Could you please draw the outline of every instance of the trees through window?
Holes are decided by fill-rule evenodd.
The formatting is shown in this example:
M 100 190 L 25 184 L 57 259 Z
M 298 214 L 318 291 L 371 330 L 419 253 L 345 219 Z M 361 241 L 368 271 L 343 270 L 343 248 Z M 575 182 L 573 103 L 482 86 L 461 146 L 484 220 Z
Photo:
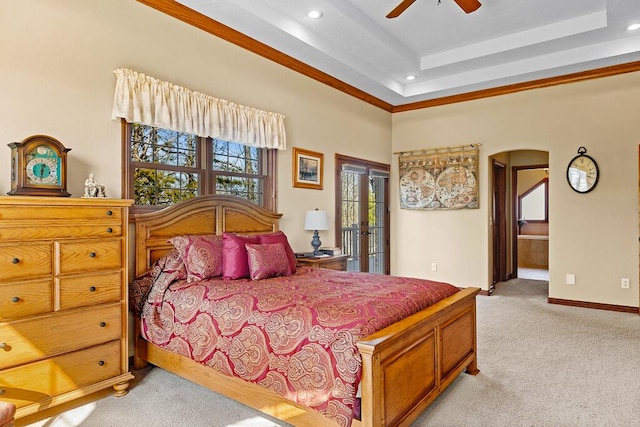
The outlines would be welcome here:
M 232 142 L 202 137 L 140 124 L 125 123 L 127 134 L 124 150 L 127 156 L 125 179 L 125 197 L 135 199 L 135 206 L 162 207 L 203 194 L 224 194 L 242 197 L 271 210 L 275 210 L 275 198 L 272 190 L 275 186 L 275 150 L 268 150 Z

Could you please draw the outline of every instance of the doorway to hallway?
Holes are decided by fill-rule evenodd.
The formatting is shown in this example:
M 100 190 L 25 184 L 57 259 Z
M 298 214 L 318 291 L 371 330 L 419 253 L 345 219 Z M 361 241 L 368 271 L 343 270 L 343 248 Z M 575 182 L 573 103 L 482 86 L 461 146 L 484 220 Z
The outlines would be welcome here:
M 514 150 L 498 153 L 489 157 L 491 172 L 491 183 L 490 242 L 489 253 L 491 257 L 490 265 L 491 279 L 489 293 L 493 292 L 495 284 L 514 278 L 548 281 L 549 206 L 548 201 L 549 183 L 548 152 L 535 150 Z

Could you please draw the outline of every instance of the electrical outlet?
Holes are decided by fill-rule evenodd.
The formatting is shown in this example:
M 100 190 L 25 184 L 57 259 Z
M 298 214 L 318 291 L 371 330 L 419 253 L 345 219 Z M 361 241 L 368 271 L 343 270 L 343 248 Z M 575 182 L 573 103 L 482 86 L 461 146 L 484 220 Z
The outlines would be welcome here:
M 569 285 L 575 285 L 575 274 L 566 274 L 566 284 Z
M 628 289 L 630 284 L 629 279 L 627 278 L 622 278 L 621 281 L 621 287 L 624 289 Z
M 431 271 L 436 272 L 437 270 L 437 265 L 436 263 L 432 263 L 431 266 Z

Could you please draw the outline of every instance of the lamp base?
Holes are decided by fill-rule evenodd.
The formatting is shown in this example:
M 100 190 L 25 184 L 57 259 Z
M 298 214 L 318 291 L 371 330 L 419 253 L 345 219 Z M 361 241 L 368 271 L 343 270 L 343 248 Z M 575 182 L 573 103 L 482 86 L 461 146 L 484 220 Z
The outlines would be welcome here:
M 318 230 L 315 230 L 314 233 L 311 243 L 312 247 L 314 248 L 313 255 L 316 256 L 320 255 L 319 247 L 321 246 L 321 242 L 319 236 Z

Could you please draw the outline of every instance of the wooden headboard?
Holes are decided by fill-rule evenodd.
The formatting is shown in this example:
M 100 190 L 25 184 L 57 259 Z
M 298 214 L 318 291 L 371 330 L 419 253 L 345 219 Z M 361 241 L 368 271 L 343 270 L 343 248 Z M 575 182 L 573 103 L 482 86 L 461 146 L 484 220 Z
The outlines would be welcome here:
M 135 276 L 141 275 L 150 269 L 155 262 L 173 247 L 167 240 L 172 237 L 179 235 L 194 234 L 221 234 L 226 231 L 241 234 L 251 234 L 268 233 L 278 231 L 279 227 L 278 223 L 282 214 L 269 211 L 243 199 L 234 196 L 214 195 L 209 195 L 189 199 L 156 212 L 132 215 L 135 226 Z

